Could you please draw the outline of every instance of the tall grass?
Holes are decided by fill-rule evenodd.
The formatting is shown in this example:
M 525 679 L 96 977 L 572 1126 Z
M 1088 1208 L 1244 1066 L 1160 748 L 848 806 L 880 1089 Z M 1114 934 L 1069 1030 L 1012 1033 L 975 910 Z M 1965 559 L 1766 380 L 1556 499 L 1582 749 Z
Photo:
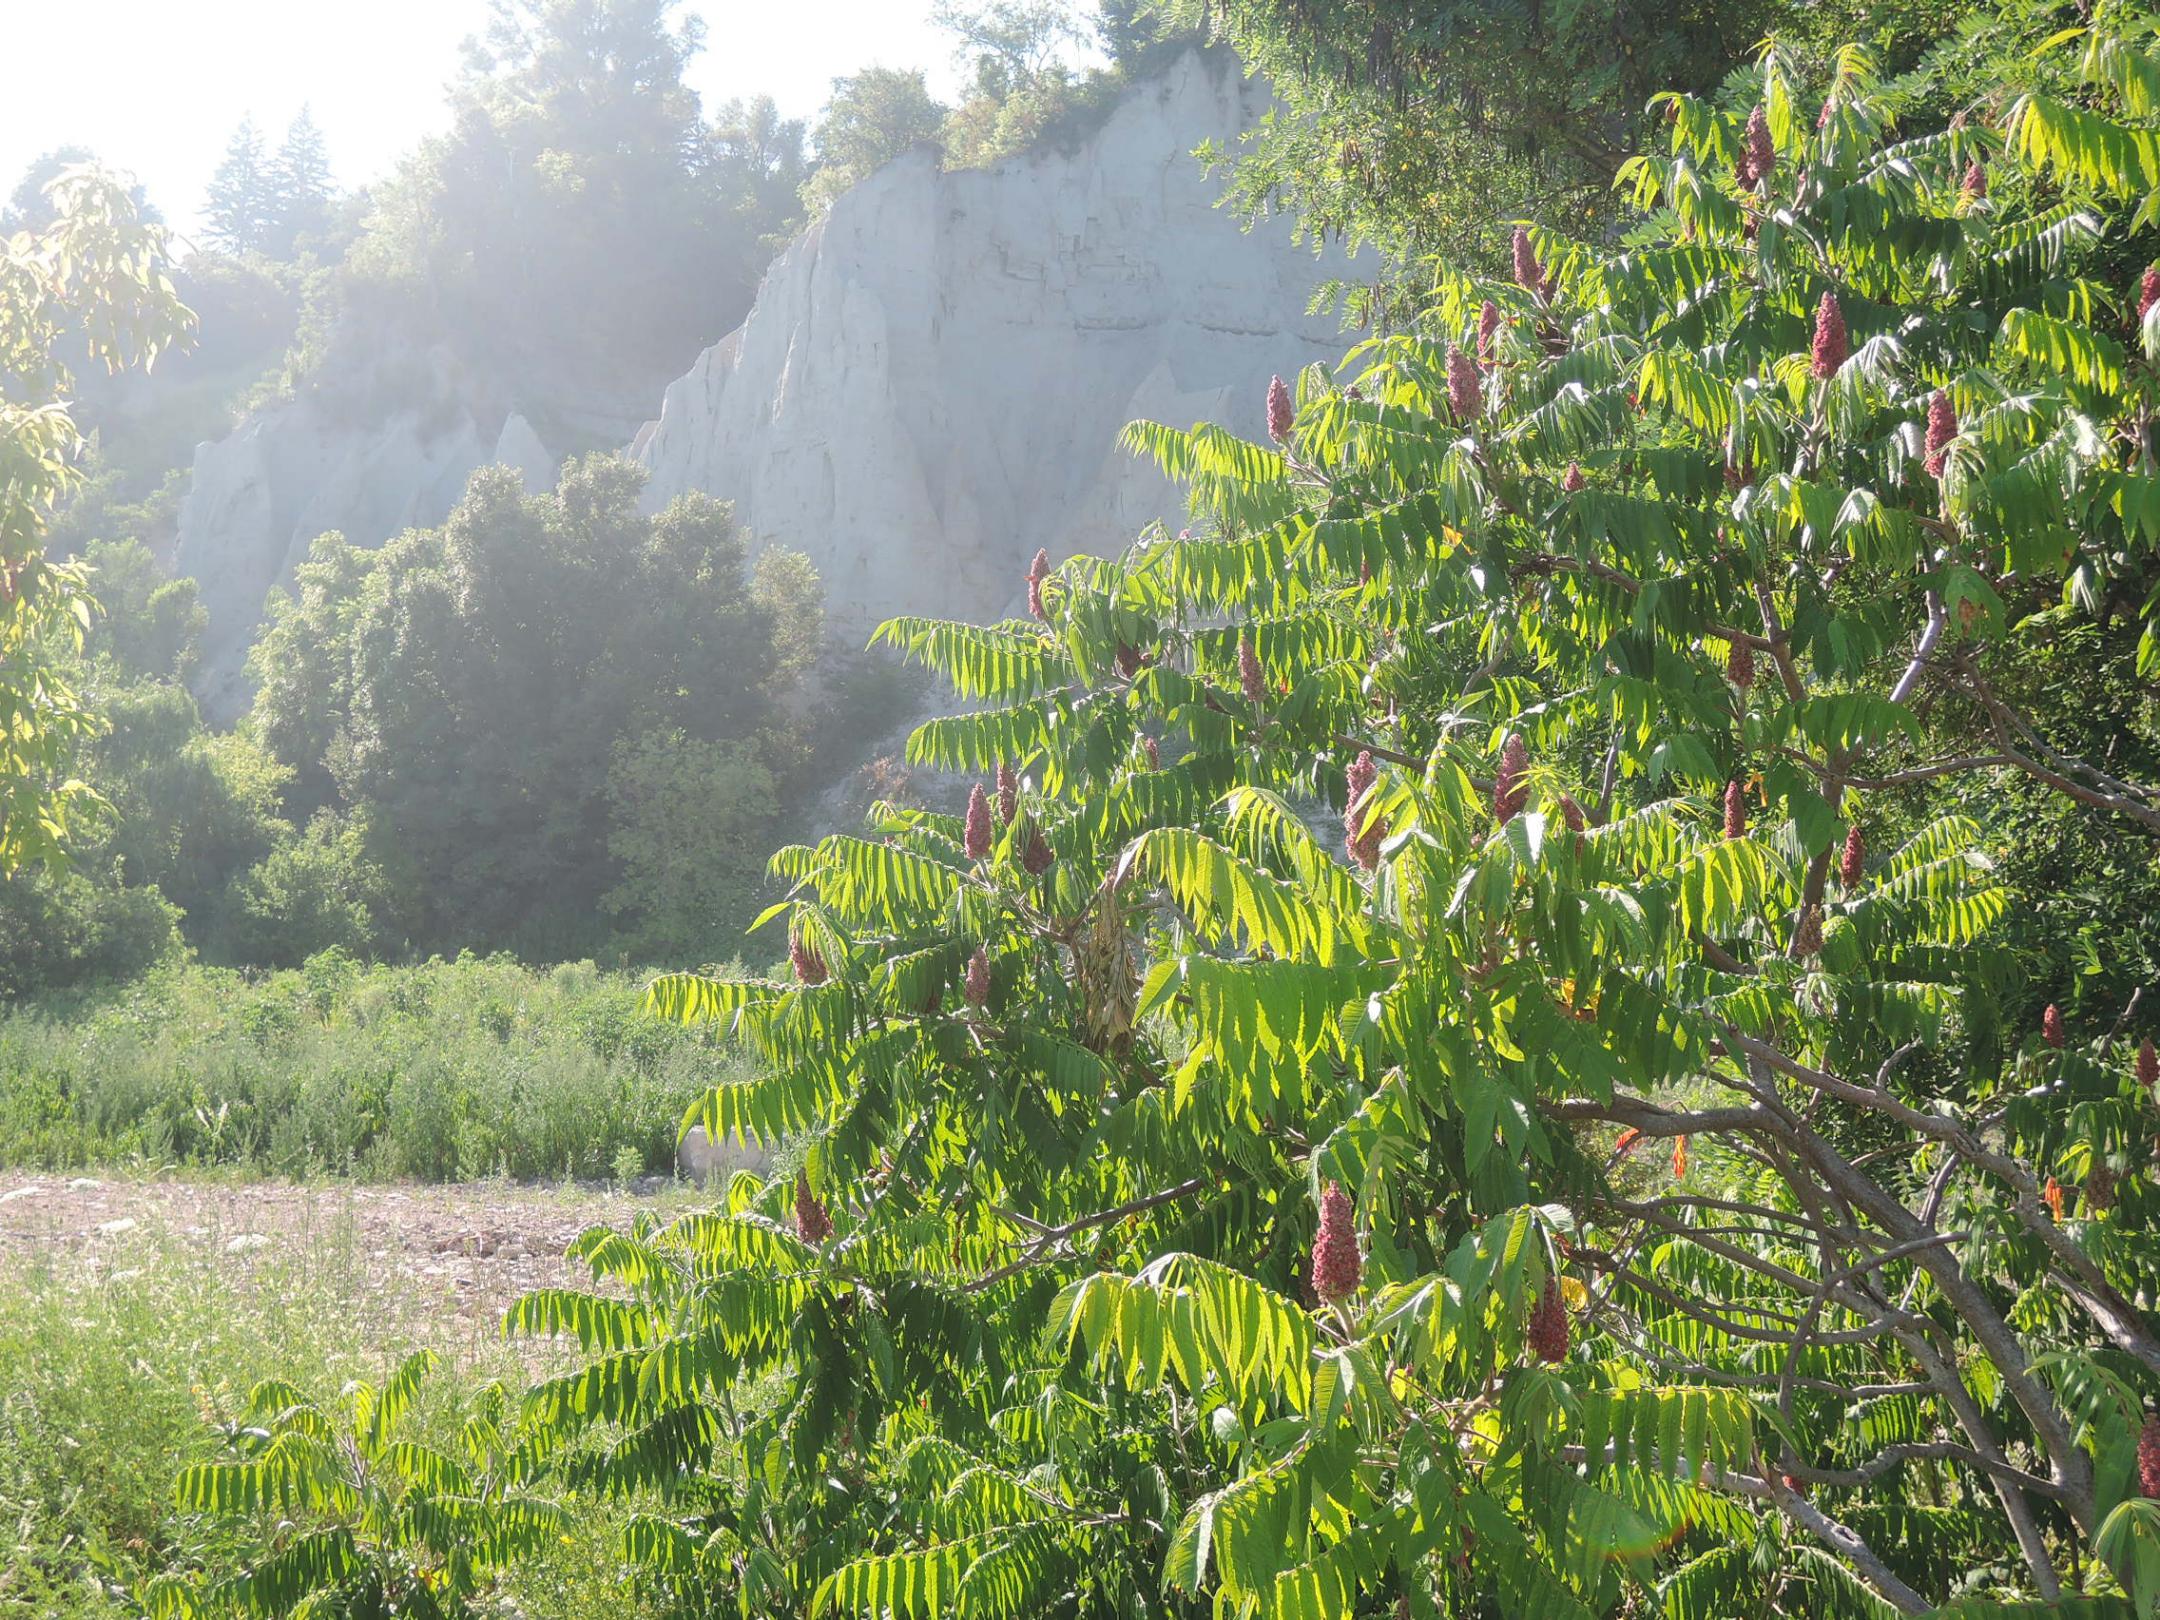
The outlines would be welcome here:
M 131 1600 L 147 1578 L 167 1570 L 202 1569 L 214 1577 L 238 1567 L 245 1550 L 173 1508 L 173 1484 L 181 1467 L 220 1456 L 219 1424 L 236 1420 L 255 1381 L 272 1376 L 290 1379 L 317 1400 L 335 1401 L 348 1378 L 380 1383 L 402 1355 L 426 1342 L 442 1355 L 445 1369 L 427 1382 L 416 1437 L 453 1446 L 462 1412 L 481 1383 L 500 1377 L 514 1395 L 530 1372 L 483 1323 L 456 1332 L 421 1293 L 370 1278 L 350 1223 L 333 1220 L 297 1241 L 239 1259 L 214 1244 L 184 1243 L 148 1226 L 103 1244 L 97 1262 L 76 1251 L 0 1258 L 0 1527 L 0 1615 L 107 1617 L 141 1613 Z M 503 1613 L 578 1619 L 642 1613 L 623 1586 L 617 1548 L 623 1507 L 586 1502 L 571 1517 L 572 1529 L 546 1557 L 520 1566 L 498 1599 Z
M 54 998 L 0 1015 L 0 1163 L 51 1169 L 105 1164 L 238 1169 L 295 1176 L 338 1174 L 368 1179 L 597 1178 L 669 1170 L 683 1111 L 707 1086 L 736 1072 L 736 1060 L 704 1033 L 666 1025 L 638 1011 L 639 981 L 580 962 L 537 971 L 506 958 L 463 958 L 402 967 L 367 966 L 328 952 L 298 969 L 260 976 L 176 963 L 116 990 Z

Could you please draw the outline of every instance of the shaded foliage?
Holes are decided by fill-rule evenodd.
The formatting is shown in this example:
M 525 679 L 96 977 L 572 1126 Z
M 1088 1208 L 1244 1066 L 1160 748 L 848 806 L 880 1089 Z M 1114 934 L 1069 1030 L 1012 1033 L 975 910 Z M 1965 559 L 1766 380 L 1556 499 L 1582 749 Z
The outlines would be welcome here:
M 607 937 L 606 897 L 622 884 L 671 946 L 724 937 L 754 882 L 759 839 L 802 752 L 786 707 L 819 637 L 816 580 L 794 557 L 770 551 L 753 562 L 724 504 L 687 496 L 654 518 L 639 512 L 642 473 L 616 457 L 573 463 L 554 494 L 526 497 L 514 473 L 482 471 L 441 530 L 414 531 L 371 553 L 325 536 L 251 655 L 259 688 L 250 726 L 296 780 L 287 808 L 300 819 L 326 807 L 352 817 L 383 885 L 374 925 L 380 938 L 428 949 L 490 943 L 548 955 L 576 954 Z M 720 796 L 702 809 L 716 864 L 689 888 L 669 883 L 671 853 L 653 833 L 653 816 L 686 811 L 688 784 L 716 772 L 738 774 L 747 797 Z

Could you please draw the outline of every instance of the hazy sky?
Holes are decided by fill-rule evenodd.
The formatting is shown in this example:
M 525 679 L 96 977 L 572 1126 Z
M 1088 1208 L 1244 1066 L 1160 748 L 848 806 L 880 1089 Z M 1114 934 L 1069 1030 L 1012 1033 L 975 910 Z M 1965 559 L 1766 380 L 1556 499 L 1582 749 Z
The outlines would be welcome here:
M 132 170 L 176 228 L 192 227 L 206 182 L 238 120 L 251 115 L 272 144 L 304 102 L 322 130 L 338 183 L 348 188 L 381 176 L 422 135 L 446 127 L 442 88 L 458 70 L 460 41 L 485 27 L 485 0 L 0 0 L 0 49 L 7 66 L 0 98 L 0 197 L 37 154 L 66 143 L 90 147 L 112 166 Z M 734 96 L 769 92 L 791 116 L 815 112 L 834 77 L 868 64 L 929 69 L 934 89 L 950 95 L 957 78 L 948 37 L 925 20 L 931 0 L 688 0 L 684 8 L 706 21 L 706 44 L 690 74 L 708 110 Z

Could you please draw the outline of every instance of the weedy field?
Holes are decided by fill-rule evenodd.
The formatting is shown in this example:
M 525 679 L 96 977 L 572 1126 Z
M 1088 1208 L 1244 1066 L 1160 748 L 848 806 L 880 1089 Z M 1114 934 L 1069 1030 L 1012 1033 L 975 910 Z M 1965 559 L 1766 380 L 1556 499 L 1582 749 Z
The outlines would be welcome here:
M 498 1183 L 404 1188 L 11 1174 L 0 1176 L 0 1526 L 0 1614 L 89 1617 L 140 1614 L 129 1595 L 160 1570 L 226 1567 L 236 1549 L 173 1507 L 173 1479 L 185 1464 L 212 1459 L 257 1379 L 287 1377 L 316 1399 L 334 1398 L 349 1379 L 380 1382 L 404 1355 L 425 1344 L 443 1360 L 426 1392 L 417 1435 L 453 1438 L 464 1412 L 488 1381 L 502 1379 L 514 1396 L 554 1355 L 545 1343 L 506 1344 L 498 1330 L 503 1305 L 526 1289 L 576 1279 L 561 1257 L 567 1239 L 595 1221 L 627 1226 L 639 1208 L 667 1209 L 692 1201 L 687 1190 L 642 1197 L 611 1191 L 524 1188 Z M 536 1617 L 636 1614 L 618 1566 L 619 1511 L 589 1504 L 546 1558 L 521 1568 L 496 1599 L 504 1612 Z
M 375 1181 L 626 1180 L 671 1172 L 684 1108 L 737 1061 L 713 1040 L 639 1013 L 642 977 L 578 962 L 537 969 L 504 957 L 463 957 L 397 966 L 367 965 L 330 950 L 289 971 L 253 975 L 176 961 L 130 983 L 41 998 L 0 1014 L 0 1164 L 61 1171 L 109 1166 Z

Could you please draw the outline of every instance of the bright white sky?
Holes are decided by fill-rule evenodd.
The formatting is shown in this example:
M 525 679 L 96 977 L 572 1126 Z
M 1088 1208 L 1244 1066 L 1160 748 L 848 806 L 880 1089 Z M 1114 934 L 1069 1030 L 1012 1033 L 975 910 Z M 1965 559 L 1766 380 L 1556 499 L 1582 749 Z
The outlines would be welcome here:
M 205 185 L 235 124 L 251 115 L 271 146 L 304 102 L 321 128 L 338 185 L 349 189 L 380 177 L 423 135 L 446 127 L 443 88 L 458 72 L 460 40 L 485 30 L 487 0 L 0 0 L 0 199 L 36 155 L 63 144 L 87 146 L 111 166 L 132 171 L 177 230 L 192 229 Z M 958 80 L 949 36 L 927 23 L 930 0 L 686 0 L 683 10 L 706 20 L 706 47 L 691 65 L 691 79 L 709 112 L 730 98 L 770 92 L 788 116 L 808 116 L 824 102 L 832 78 L 871 64 L 929 70 L 933 91 L 950 97 Z

